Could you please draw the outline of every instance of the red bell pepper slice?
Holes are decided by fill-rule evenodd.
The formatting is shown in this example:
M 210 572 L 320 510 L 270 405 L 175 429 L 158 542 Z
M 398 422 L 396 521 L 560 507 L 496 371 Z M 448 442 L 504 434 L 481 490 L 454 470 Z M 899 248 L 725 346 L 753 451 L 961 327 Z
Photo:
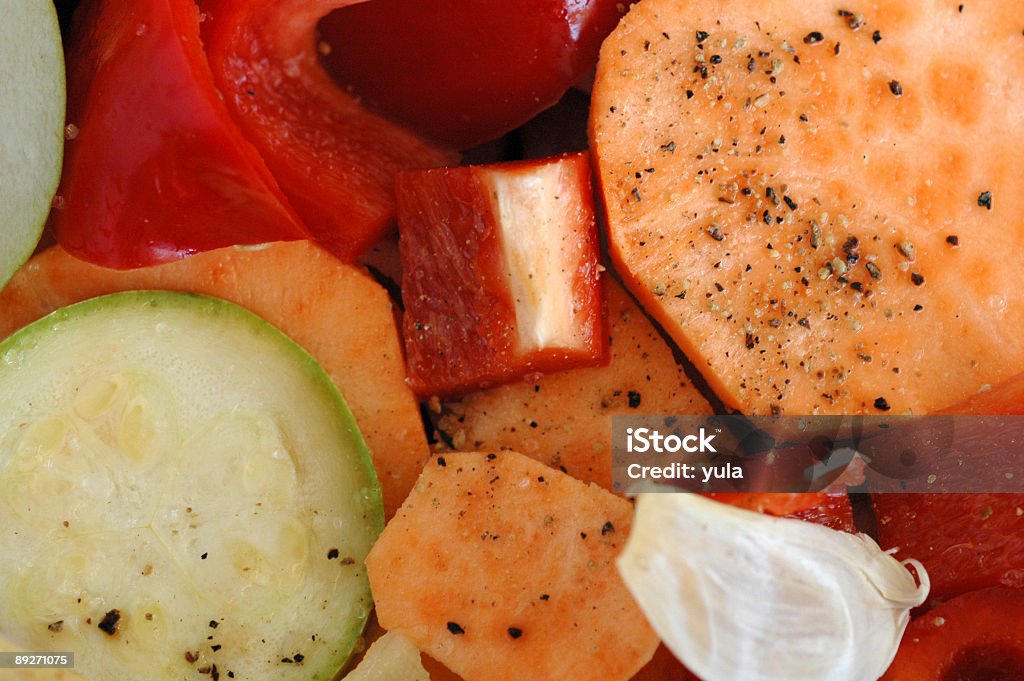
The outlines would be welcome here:
M 947 599 L 972 590 L 999 585 L 1024 589 L 1024 494 L 879 494 L 872 497 L 878 521 L 878 540 L 882 549 L 899 548 L 896 557 L 900 559 L 913 558 L 921 561 L 929 573 L 931 582 L 930 601 Z
M 453 396 L 536 372 L 598 364 L 608 359 L 596 224 L 594 217 L 588 155 L 578 154 L 555 159 L 400 173 L 397 183 L 398 208 L 405 314 L 403 322 L 410 383 L 419 395 Z
M 97 0 L 79 8 L 68 46 L 68 137 L 62 181 L 52 223 L 58 241 L 77 257 L 110 267 L 129 268 L 144 266 L 223 246 L 302 238 L 310 236 L 288 205 L 256 150 L 244 140 L 216 91 L 199 38 L 200 13 L 191 0 Z
M 794 518 L 818 524 L 838 530 L 852 533 L 856 531 L 851 504 L 846 494 L 832 494 L 821 492 L 813 493 L 710 493 L 706 495 L 720 502 L 769 515 Z
M 433 138 L 464 149 L 492 139 L 521 125 L 554 103 L 596 63 L 601 42 L 614 28 L 631 2 L 620 0 L 377 0 L 352 4 L 328 16 L 320 25 L 321 38 L 333 48 L 323 59 L 337 79 L 360 94 L 370 104 Z
M 344 260 L 352 260 L 376 242 L 394 220 L 394 176 L 401 169 L 432 167 L 457 162 L 457 154 L 429 143 L 413 133 L 365 110 L 355 98 L 337 86 L 322 68 L 317 50 L 316 29 L 318 21 L 333 9 L 349 4 L 354 0 L 205 0 L 202 34 L 213 75 L 235 120 L 260 152 L 295 209 L 320 243 Z
M 898 653 L 882 681 L 1016 681 L 1024 677 L 1024 591 L 1006 588 L 991 588 L 966 594 L 942 604 L 912 622 L 905 632 Z

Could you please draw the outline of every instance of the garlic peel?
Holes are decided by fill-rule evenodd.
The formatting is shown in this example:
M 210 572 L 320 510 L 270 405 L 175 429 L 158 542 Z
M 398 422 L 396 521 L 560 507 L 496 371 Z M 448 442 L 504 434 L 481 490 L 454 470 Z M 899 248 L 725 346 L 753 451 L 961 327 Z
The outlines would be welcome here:
M 922 584 L 918 585 L 909 570 L 865 535 L 853 535 L 798 520 L 772 517 L 729 506 L 695 494 L 679 493 L 641 493 L 631 536 L 618 561 L 619 572 L 660 637 L 685 666 L 706 681 L 876 681 L 892 662 L 912 608 L 924 602 L 930 585 L 924 568 L 915 561 L 909 561 Z

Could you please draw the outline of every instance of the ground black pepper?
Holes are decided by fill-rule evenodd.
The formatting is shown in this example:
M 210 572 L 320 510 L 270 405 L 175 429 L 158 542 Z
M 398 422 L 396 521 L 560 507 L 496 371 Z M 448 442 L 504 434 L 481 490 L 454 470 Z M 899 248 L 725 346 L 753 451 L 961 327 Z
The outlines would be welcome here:
M 116 635 L 118 624 L 121 618 L 120 610 L 116 609 L 112 609 L 106 613 L 103 618 L 97 626 L 103 632 L 111 636 Z

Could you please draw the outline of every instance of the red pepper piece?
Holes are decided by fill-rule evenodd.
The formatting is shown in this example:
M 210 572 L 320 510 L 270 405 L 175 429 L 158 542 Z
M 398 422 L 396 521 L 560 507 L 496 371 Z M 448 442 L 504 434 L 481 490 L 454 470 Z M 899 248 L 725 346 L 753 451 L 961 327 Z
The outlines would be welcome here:
M 554 159 L 401 173 L 397 183 L 401 257 L 403 269 L 404 330 L 410 382 L 420 395 L 450 396 L 508 381 L 532 372 L 598 364 L 606 360 L 603 300 L 599 279 L 598 240 L 593 209 L 588 155 L 577 154 Z
M 991 588 L 964 594 L 939 606 L 913 621 L 906 630 L 896 657 L 881 681 L 1019 681 L 1024 675 L 1024 591 L 1006 588 Z
M 929 573 L 931 584 L 930 601 L 947 599 L 972 590 L 1001 585 L 1024 589 L 1024 494 L 880 494 L 872 496 L 878 521 L 879 544 L 883 549 L 898 548 L 897 559 L 914 558 L 921 561 Z
M 951 407 L 942 410 L 943 413 L 954 414 L 995 415 L 1024 415 L 1024 374 L 1016 374 L 1003 382 L 991 387 L 991 389 L 976 394 Z
M 816 523 L 830 528 L 848 532 L 856 532 L 851 505 L 847 494 L 829 494 L 822 492 L 812 493 L 710 493 L 705 495 L 720 502 L 773 516 L 780 516 L 794 518 Z
M 352 87 L 372 105 L 431 137 L 463 149 L 493 139 L 522 124 L 553 104 L 596 63 L 600 44 L 618 22 L 630 3 L 622 0 L 377 0 L 352 4 L 326 17 L 320 27 L 322 39 L 333 48 L 323 59 L 338 81 Z
M 244 140 L 215 89 L 199 37 L 200 14 L 192 0 L 95 0 L 78 11 L 68 46 L 68 121 L 70 125 L 61 186 L 52 223 L 58 240 L 70 253 L 95 263 L 116 268 L 139 267 L 229 245 L 310 237 L 284 198 L 256 150 Z
M 317 22 L 332 9 L 350 4 L 353 0 L 205 0 L 202 34 L 213 75 L 236 122 L 260 152 L 295 209 L 320 243 L 344 260 L 352 260 L 375 243 L 391 224 L 394 216 L 394 175 L 401 169 L 432 167 L 457 162 L 457 154 L 427 142 L 417 135 L 364 109 L 357 100 L 336 85 L 320 65 L 316 37 Z
M 665 645 L 660 644 L 651 661 L 640 670 L 630 681 L 701 681 L 680 663 Z

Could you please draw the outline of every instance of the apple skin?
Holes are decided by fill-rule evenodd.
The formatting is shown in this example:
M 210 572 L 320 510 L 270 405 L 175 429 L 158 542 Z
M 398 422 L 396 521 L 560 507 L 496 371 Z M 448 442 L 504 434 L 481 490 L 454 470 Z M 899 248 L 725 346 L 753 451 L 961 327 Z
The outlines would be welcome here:
M 59 180 L 64 145 L 65 87 L 64 59 L 56 7 L 48 0 L 18 0 L 4 4 L 3 19 L 0 23 L 0 73 L 4 74 L 0 84 L 0 288 L 4 285 L 32 253 L 39 241 Z

